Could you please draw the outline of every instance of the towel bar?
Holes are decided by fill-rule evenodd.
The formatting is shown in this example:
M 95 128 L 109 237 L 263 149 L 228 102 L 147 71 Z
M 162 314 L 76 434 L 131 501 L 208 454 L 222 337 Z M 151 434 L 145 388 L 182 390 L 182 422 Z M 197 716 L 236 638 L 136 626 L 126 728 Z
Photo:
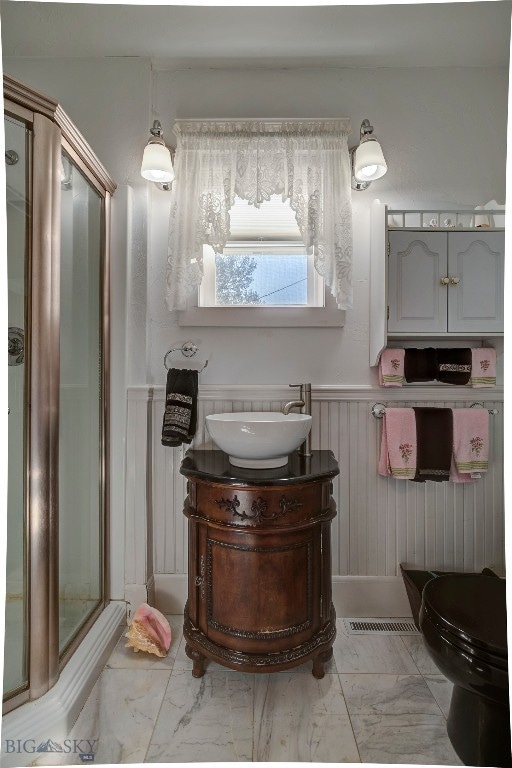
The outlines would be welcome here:
M 386 410 L 386 406 L 382 403 L 376 403 L 372 406 L 371 411 L 372 415 L 376 418 L 383 418 Z M 478 406 L 483 408 L 485 407 L 484 403 L 480 402 L 473 402 L 470 407 L 472 408 Z M 499 413 L 498 409 L 492 408 L 488 410 L 490 415 L 496 415 Z
M 186 357 L 191 357 L 195 355 L 198 351 L 198 347 L 194 343 L 190 341 L 186 341 L 180 346 L 174 347 L 167 352 L 164 357 L 164 366 L 168 371 L 167 361 L 167 357 L 174 352 L 179 351 Z M 207 359 L 203 366 L 197 371 L 200 373 L 206 368 L 208 364 L 208 360 Z

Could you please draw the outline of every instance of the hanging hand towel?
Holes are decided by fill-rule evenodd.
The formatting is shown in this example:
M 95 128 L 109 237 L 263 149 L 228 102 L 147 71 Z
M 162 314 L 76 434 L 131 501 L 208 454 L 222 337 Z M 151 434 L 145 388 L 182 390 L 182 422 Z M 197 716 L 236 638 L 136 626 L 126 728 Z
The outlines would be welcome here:
M 479 347 L 471 349 L 472 355 L 471 386 L 475 388 L 492 387 L 496 385 L 496 350 L 493 348 L 485 348 Z
M 470 348 L 443 348 L 441 347 L 436 349 L 437 355 L 437 365 L 438 369 L 437 380 L 441 382 L 456 385 L 466 385 L 470 379 L 472 367 L 472 356 Z
M 402 386 L 404 378 L 404 359 L 405 349 L 386 348 L 382 351 L 379 362 L 379 386 L 394 387 Z
M 435 348 L 426 348 L 422 349 L 412 348 L 406 348 L 404 359 L 404 374 L 407 382 L 422 382 L 435 380 L 437 376 L 437 356 Z
M 450 470 L 449 481 L 455 483 L 473 483 L 477 482 L 477 477 L 473 478 L 470 474 L 463 474 L 458 471 L 455 462 L 453 454 L 452 455 Z
M 414 413 L 413 408 L 391 408 L 386 410 L 383 419 L 380 459 L 378 471 L 383 476 L 392 476 L 396 478 L 405 480 L 414 478 L 416 471 L 416 431 Z
M 172 368 L 168 370 L 166 386 L 166 399 L 162 430 L 162 445 L 174 447 L 186 443 L 190 443 L 196 431 L 197 415 L 198 371 L 190 369 L 176 369 Z
M 431 480 L 438 482 L 449 480 L 452 453 L 453 439 L 453 422 L 451 408 L 441 408 L 421 407 L 413 409 L 415 415 L 417 446 L 417 469 L 414 480 L 420 482 Z
M 489 439 L 489 411 L 484 408 L 458 408 L 453 410 L 453 453 L 457 471 L 462 474 L 470 474 L 472 478 L 477 478 L 488 469 Z

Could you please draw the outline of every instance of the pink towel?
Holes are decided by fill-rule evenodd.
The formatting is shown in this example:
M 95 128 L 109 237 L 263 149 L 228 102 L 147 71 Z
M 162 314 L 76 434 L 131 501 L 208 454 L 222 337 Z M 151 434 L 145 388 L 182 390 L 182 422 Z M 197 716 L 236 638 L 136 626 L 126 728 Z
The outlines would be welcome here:
M 476 483 L 478 478 L 474 478 L 467 474 L 463 474 L 458 471 L 452 453 L 452 457 L 450 470 L 449 481 L 455 483 Z
M 415 415 L 413 408 L 391 408 L 386 410 L 383 419 L 381 449 L 378 470 L 379 474 L 405 480 L 414 478 L 416 471 L 417 448 Z
M 476 388 L 491 387 L 496 386 L 496 350 L 493 348 L 487 348 L 479 347 L 477 348 L 472 348 L 472 365 L 470 382 L 472 387 Z
M 473 478 L 477 478 L 488 469 L 489 441 L 489 411 L 484 408 L 458 408 L 453 410 L 453 452 L 457 473 L 468 474 Z
M 404 378 L 404 363 L 405 349 L 400 349 L 387 348 L 382 351 L 379 362 L 379 382 L 380 386 L 393 387 L 402 386 Z

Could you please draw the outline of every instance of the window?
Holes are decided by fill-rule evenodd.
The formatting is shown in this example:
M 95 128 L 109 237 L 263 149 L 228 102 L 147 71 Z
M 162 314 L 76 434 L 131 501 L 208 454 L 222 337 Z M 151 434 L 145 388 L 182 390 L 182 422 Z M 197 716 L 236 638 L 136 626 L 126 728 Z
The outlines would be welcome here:
M 307 254 L 295 217 L 288 200 L 284 201 L 280 195 L 272 195 L 270 200 L 263 202 L 259 208 L 237 197 L 230 211 L 230 238 L 222 253 L 215 253 L 211 246 L 203 246 L 203 277 L 196 300 L 189 303 L 186 311 L 180 313 L 179 325 L 291 326 L 344 325 L 345 312 L 338 309 L 331 296 L 326 296 L 324 281 L 314 268 L 314 255 Z
M 313 254 L 307 254 L 292 210 L 287 202 L 283 202 L 279 195 L 273 195 L 269 201 L 265 201 L 259 209 L 238 198 L 230 212 L 230 223 L 231 237 L 222 254 L 216 254 L 211 247 L 205 246 L 203 250 L 204 274 L 199 293 L 199 307 L 324 307 L 324 282 L 314 269 Z

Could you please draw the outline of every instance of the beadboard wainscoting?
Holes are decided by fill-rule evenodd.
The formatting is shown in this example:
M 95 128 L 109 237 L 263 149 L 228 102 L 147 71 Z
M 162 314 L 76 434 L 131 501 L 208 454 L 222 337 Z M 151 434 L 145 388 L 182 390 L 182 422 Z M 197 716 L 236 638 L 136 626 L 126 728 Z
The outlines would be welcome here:
M 312 449 L 331 449 L 339 462 L 340 474 L 334 481 L 334 496 L 339 512 L 332 525 L 333 601 L 339 616 L 410 616 L 410 612 L 398 565 L 403 562 L 410 568 L 451 570 L 469 572 L 491 566 L 500 576 L 504 574 L 503 422 L 503 387 L 488 390 L 438 385 L 385 390 L 371 387 L 312 387 Z M 140 387 L 128 389 L 127 436 L 127 487 L 125 597 L 133 607 L 147 599 L 168 614 L 182 611 L 186 597 L 187 547 L 187 526 L 182 510 L 187 486 L 178 468 L 188 447 L 167 448 L 160 445 L 165 391 L 164 387 Z M 472 485 L 427 482 L 422 484 L 378 476 L 377 469 L 382 422 L 371 414 L 372 403 L 402 406 L 466 407 L 477 401 L 500 412 L 490 418 L 489 471 L 483 479 Z M 265 387 L 208 385 L 200 387 L 198 410 L 198 429 L 192 448 L 215 449 L 205 427 L 205 416 L 217 412 L 261 410 L 279 411 L 294 392 L 284 386 Z

